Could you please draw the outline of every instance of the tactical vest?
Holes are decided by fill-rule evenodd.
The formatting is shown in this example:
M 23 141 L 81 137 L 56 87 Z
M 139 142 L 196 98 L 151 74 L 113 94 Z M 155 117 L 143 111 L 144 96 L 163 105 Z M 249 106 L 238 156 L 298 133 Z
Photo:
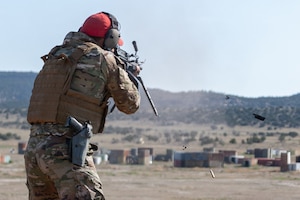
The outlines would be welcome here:
M 55 57 L 55 52 L 63 46 L 58 46 L 52 49 L 48 55 L 41 57 L 44 61 L 44 66 L 37 76 L 35 80 L 29 105 L 27 119 L 29 123 L 33 124 L 40 123 L 40 124 L 47 123 L 65 124 L 68 116 L 72 116 L 81 122 L 90 121 L 93 127 L 93 133 L 101 133 L 103 130 L 105 120 L 107 112 L 107 107 L 106 102 L 108 98 L 107 96 L 101 101 L 97 98 L 86 95 L 84 93 L 73 90 L 70 87 L 74 73 L 76 68 L 76 64 L 80 57 L 89 52 L 92 47 L 93 49 L 96 45 L 92 43 L 84 43 L 86 44 L 78 46 L 69 56 L 62 54 Z

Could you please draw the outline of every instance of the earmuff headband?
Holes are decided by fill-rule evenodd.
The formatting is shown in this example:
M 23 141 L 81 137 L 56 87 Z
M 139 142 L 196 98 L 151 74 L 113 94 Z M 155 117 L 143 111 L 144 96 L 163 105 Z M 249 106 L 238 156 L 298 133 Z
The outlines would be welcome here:
M 120 26 L 116 18 L 116 16 L 115 18 L 112 14 L 105 12 L 101 12 L 105 14 L 110 18 L 111 22 L 111 27 L 114 29 L 120 30 Z

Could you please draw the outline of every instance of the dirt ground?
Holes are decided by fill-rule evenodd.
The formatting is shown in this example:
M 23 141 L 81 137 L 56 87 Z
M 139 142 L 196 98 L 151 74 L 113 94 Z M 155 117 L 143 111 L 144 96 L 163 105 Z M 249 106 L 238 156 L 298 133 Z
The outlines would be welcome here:
M 226 164 L 224 168 L 216 168 L 212 169 L 216 178 L 212 177 L 209 168 L 174 168 L 171 162 L 154 162 L 150 165 L 115 165 L 104 163 L 97 165 L 98 172 L 103 183 L 107 200 L 150 200 L 154 199 L 167 200 L 248 200 L 256 199 L 259 200 L 280 200 L 284 199 L 295 200 L 300 198 L 300 172 L 280 172 L 278 167 L 268 167 L 252 166 L 248 168 Z M 25 176 L 23 160 L 23 155 L 15 154 L 11 154 L 12 163 L 4 164 L 0 164 L 0 200 L 23 200 L 27 199 L 27 189 L 25 185 Z
M 174 168 L 172 162 L 159 162 L 155 161 L 150 165 L 119 165 L 104 163 L 97 165 L 99 175 L 103 183 L 106 200 L 151 200 L 155 199 L 160 200 L 254 200 L 296 200 L 300 200 L 300 171 L 286 172 L 280 172 L 279 167 L 263 167 L 255 165 L 246 168 L 238 165 L 227 164 L 224 168 L 212 168 L 216 178 L 211 177 L 210 168 Z M 0 154 L 10 156 L 12 162 L 5 164 L 0 162 L 0 200 L 24 200 L 28 199 L 28 194 L 25 182 L 25 171 L 22 154 L 17 154 L 18 144 L 19 141 L 0 141 Z M 118 149 L 125 148 L 131 148 L 133 144 L 126 143 L 116 143 L 112 144 L 113 139 L 122 136 L 116 135 L 105 134 L 100 136 L 95 136 L 94 140 L 104 147 L 108 149 L 114 148 Z M 175 150 L 181 150 L 183 145 L 154 142 L 151 144 L 143 144 L 153 146 L 156 153 L 164 153 L 166 149 L 171 148 Z M 253 148 L 257 146 L 252 145 L 248 147 L 238 144 L 234 146 L 227 143 L 222 148 L 239 150 L 239 152 L 243 152 L 248 148 Z M 288 140 L 282 147 L 295 149 L 299 146 L 300 141 L 299 137 L 292 140 Z M 29 131 L 24 131 L 9 129 L 9 131 L 15 132 L 22 136 L 22 141 L 26 141 L 29 135 Z M 275 141 L 270 140 L 257 147 L 274 147 L 276 145 L 283 145 Z M 196 144 L 189 144 L 188 150 L 195 151 L 201 151 L 203 148 Z M 0 128 L 0 132 L 4 133 L 8 131 Z M 16 149 L 14 153 L 9 153 L 12 148 Z M 190 127 L 184 126 L 185 131 Z M 136 148 L 141 144 L 134 144 Z

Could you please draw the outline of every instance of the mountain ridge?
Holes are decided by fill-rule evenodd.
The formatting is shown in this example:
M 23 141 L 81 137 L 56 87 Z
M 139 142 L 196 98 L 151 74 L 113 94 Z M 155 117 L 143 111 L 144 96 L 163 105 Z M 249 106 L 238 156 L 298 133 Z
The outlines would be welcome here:
M 245 97 L 210 91 L 200 91 L 172 92 L 160 89 L 155 89 L 147 88 L 159 113 L 161 121 L 170 121 L 174 122 L 178 121 L 186 123 L 220 124 L 224 123 L 230 126 L 241 125 L 250 125 L 282 127 L 300 127 L 300 93 L 289 96 L 275 97 Z M 37 73 L 33 72 L 0 72 L 0 78 L 3 82 L 0 86 L 0 109 L 27 109 L 29 102 L 34 81 Z M 156 120 L 151 107 L 145 95 L 144 91 L 141 90 L 141 106 L 138 112 L 132 115 L 126 115 L 116 110 L 108 117 L 114 120 L 127 119 L 136 120 L 141 119 Z M 253 116 L 254 113 L 267 117 L 265 121 L 256 120 Z

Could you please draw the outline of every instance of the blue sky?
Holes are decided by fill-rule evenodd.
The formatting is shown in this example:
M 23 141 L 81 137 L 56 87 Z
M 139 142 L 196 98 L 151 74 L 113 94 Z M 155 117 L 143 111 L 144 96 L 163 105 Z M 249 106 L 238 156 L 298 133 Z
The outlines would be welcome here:
M 300 92 L 300 11 L 300 1 L 294 0 L 284 1 L 280 0 L 189 0 L 185 1 L 173 0 L 154 0 L 150 1 L 132 0 L 123 1 L 117 0 L 61 0 L 43 1 L 34 0 L 20 1 L 12 0 L 1 3 L 0 12 L 0 31 L 1 55 L 0 71 L 31 71 L 38 72 L 41 68 L 43 63 L 40 57 L 48 52 L 52 47 L 61 43 L 65 35 L 70 31 L 76 31 L 88 16 L 97 12 L 106 11 L 115 15 L 121 24 L 121 34 L 125 44 L 123 48 L 129 52 L 133 52 L 132 41 L 136 40 L 138 45 L 140 60 L 146 60 L 141 75 L 148 88 L 157 88 L 173 92 L 190 91 L 210 91 L 233 95 L 248 97 L 277 96 L 289 96 Z

